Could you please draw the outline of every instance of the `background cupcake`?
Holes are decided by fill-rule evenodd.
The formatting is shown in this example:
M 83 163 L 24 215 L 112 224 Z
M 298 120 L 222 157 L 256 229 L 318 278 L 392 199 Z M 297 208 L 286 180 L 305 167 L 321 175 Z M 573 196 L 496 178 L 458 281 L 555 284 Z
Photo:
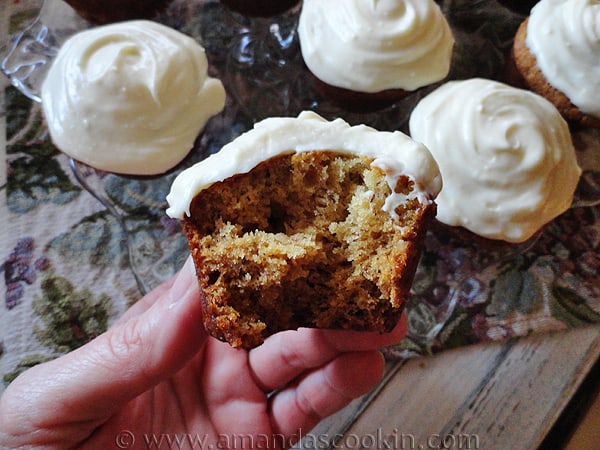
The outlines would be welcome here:
M 444 224 L 468 230 L 478 237 L 512 243 L 522 243 L 533 237 L 542 227 L 569 208 L 581 174 L 568 126 L 554 106 L 542 97 L 532 92 L 487 79 L 476 78 L 445 83 L 421 100 L 411 114 L 409 126 L 412 138 L 425 144 L 438 163 L 443 181 L 443 187 L 437 199 L 438 207 L 437 219 Z
M 316 79 L 316 88 L 322 95 L 351 110 L 367 110 L 379 108 L 395 102 L 408 93 L 446 78 L 449 71 L 454 41 L 451 30 L 438 5 L 432 0 L 388 0 L 376 2 L 365 0 L 304 0 L 300 15 L 298 31 L 302 55 L 306 65 Z
M 498 0 L 499 3 L 516 12 L 528 15 L 531 9 L 539 0 Z
M 518 72 L 529 88 L 550 100 L 569 121 L 590 127 L 600 128 L 600 0 L 542 0 L 532 10 L 530 15 L 521 25 L 516 34 L 513 47 L 513 59 Z
M 137 19 L 150 19 L 163 10 L 173 1 L 171 0 L 65 0 L 77 13 L 85 19 L 94 24 L 105 24 L 118 21 Z
M 269 17 L 284 13 L 299 3 L 299 0 L 221 0 L 221 3 L 232 10 L 244 15 L 262 17 Z
M 189 36 L 154 21 L 138 20 L 99 26 L 74 34 L 61 47 L 49 70 L 41 89 L 42 108 L 53 143 L 62 151 L 74 159 L 100 170 L 123 174 L 140 175 L 154 175 L 166 172 L 182 161 L 192 148 L 195 140 L 209 119 L 224 109 L 226 94 L 221 81 L 208 75 L 208 61 L 203 47 Z

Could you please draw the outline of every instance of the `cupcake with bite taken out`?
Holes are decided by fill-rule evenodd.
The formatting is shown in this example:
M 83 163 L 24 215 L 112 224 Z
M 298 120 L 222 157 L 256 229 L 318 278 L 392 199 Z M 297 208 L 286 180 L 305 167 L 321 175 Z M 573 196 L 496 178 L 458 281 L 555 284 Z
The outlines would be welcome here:
M 363 0 L 304 0 L 300 14 L 298 32 L 302 55 L 305 63 L 314 78 L 316 88 L 323 97 L 329 99 L 350 110 L 363 111 L 375 110 L 394 103 L 411 92 L 444 79 L 449 73 L 454 42 L 453 34 L 439 6 L 432 0 L 383 0 L 379 1 Z
M 442 182 L 436 163 L 427 149 L 400 132 L 382 132 L 366 126 L 352 126 L 340 119 L 329 122 L 312 112 L 303 112 L 297 117 L 272 117 L 262 121 L 214 154 L 181 173 L 174 181 L 167 199 L 169 203 L 168 215 L 182 220 L 196 268 L 204 313 L 204 325 L 211 335 L 236 347 L 251 348 L 261 344 L 265 338 L 279 331 L 308 327 L 383 332 L 389 331 L 397 324 L 408 296 L 421 252 L 426 231 L 435 214 L 435 198 Z

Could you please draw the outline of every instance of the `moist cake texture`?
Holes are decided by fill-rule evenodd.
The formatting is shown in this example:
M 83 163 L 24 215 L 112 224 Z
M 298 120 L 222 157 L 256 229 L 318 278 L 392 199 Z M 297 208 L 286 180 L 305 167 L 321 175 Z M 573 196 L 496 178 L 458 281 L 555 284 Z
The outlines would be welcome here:
M 388 331 L 397 323 L 416 268 L 426 225 L 435 213 L 435 204 L 423 205 L 414 197 L 396 208 L 396 219 L 381 210 L 391 192 L 384 173 L 366 158 L 319 151 L 284 155 L 270 159 L 249 172 L 212 185 L 193 199 L 190 216 L 184 219 L 184 226 L 196 266 L 205 308 L 205 327 L 215 336 L 236 346 L 249 348 L 260 344 L 266 336 L 281 330 L 309 327 Z M 400 177 L 394 190 L 407 196 L 413 187 L 408 177 Z

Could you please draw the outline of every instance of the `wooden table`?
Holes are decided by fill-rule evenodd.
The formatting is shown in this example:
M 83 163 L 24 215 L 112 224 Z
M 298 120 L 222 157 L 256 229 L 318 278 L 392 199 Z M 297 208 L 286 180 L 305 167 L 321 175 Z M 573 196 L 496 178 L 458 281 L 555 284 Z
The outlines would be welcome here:
M 544 441 L 554 427 L 561 424 L 559 419 L 600 356 L 600 327 L 595 326 L 566 332 L 515 339 L 504 343 L 481 344 L 447 351 L 431 357 L 422 357 L 388 365 L 386 378 L 377 390 L 351 404 L 344 410 L 323 422 L 311 432 L 316 437 L 326 436 L 345 448 L 357 448 L 361 442 L 370 448 L 423 449 L 435 448 L 474 449 L 537 449 L 543 444 L 548 449 L 562 448 L 567 436 L 550 436 L 551 442 Z M 303 448 L 312 448 L 313 437 L 306 440 Z

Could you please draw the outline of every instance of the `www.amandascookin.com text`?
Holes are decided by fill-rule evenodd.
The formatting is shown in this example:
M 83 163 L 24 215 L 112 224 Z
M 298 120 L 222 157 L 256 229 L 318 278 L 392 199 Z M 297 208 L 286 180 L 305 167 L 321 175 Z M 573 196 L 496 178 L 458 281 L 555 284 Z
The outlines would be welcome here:
M 388 433 L 379 428 L 374 433 L 370 433 L 358 435 L 353 433 L 336 435 L 301 434 L 289 437 L 277 434 L 269 435 L 231 435 L 221 434 L 217 436 L 188 433 L 149 433 L 137 434 L 125 429 L 115 436 L 116 447 L 122 450 L 137 448 L 179 450 L 191 449 L 206 450 L 217 450 L 226 449 L 237 450 L 260 449 L 274 449 L 289 448 L 301 442 L 300 448 L 309 450 L 342 449 L 352 450 L 359 449 L 398 450 L 433 450 L 442 449 L 465 450 L 480 450 L 480 440 L 478 435 L 472 434 L 433 434 L 425 438 L 420 439 L 410 433 L 403 433 L 396 429 Z

